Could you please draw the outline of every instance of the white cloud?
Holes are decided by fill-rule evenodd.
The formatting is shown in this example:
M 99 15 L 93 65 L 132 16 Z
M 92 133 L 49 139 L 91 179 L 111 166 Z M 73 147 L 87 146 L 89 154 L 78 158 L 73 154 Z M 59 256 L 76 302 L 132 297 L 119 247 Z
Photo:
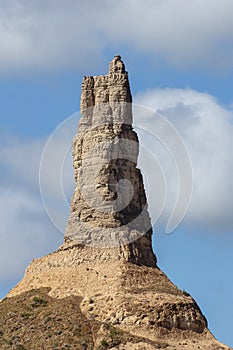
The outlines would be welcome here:
M 214 231 L 233 231 L 233 225 L 232 211 L 233 203 L 233 199 L 231 193 L 231 189 L 233 185 L 232 175 L 233 169 L 233 161 L 232 157 L 233 143 L 232 137 L 233 131 L 233 111 L 221 106 L 213 96 L 188 89 L 165 89 L 161 90 L 152 90 L 137 96 L 135 102 L 158 111 L 170 121 L 177 129 L 181 135 L 185 143 L 190 154 L 193 168 L 193 179 L 194 183 L 193 194 L 189 211 L 184 222 L 191 224 L 200 225 Z M 174 201 L 177 184 L 177 177 L 174 165 L 169 160 L 169 155 L 165 150 L 158 147 L 158 143 L 154 144 L 142 137 L 142 142 L 147 145 L 152 153 L 156 155 L 164 169 L 167 179 L 169 188 L 168 195 L 172 198 L 169 202 Z M 146 130 L 150 130 L 152 133 L 157 134 L 156 127 L 156 121 L 153 114 L 149 118 L 137 117 Z M 151 211 L 156 200 L 156 193 L 149 194 L 151 202 Z
M 99 2 L 93 0 L 81 1 L 71 0 L 67 3 L 61 0 L 34 1 L 24 0 L 6 0 L 1 2 L 0 29 L 0 46 L 1 50 L 0 65 L 1 72 L 29 70 L 73 68 L 86 69 L 92 65 L 97 67 L 106 48 L 115 50 L 124 45 L 133 48 L 135 53 L 145 53 L 154 59 L 161 57 L 173 64 L 181 66 L 188 66 L 198 64 L 213 65 L 216 69 L 220 69 L 232 67 L 233 57 L 233 27 L 232 18 L 233 4 L 231 0 L 213 1 L 187 0 L 153 0 L 123 0 L 119 3 L 111 0 Z
M 5 170 L 7 172 L 7 176 L 5 176 L 5 181 L 11 181 L 23 184 L 26 183 L 28 189 L 29 185 L 31 190 L 36 188 L 38 185 L 38 181 L 39 167 L 41 155 L 45 142 L 45 139 L 21 139 L 9 135 L 4 137 L 4 138 L 1 142 L 0 161 L 2 166 Z M 4 178 L 4 174 L 0 177 Z
M 0 281 L 17 279 L 23 274 L 26 267 L 31 260 L 55 249 L 58 244 L 62 243 L 62 235 L 56 230 L 54 225 L 50 221 L 45 211 L 41 200 L 39 188 L 39 170 L 40 160 L 45 141 L 44 139 L 32 140 L 26 140 L 8 136 L 5 140 L 5 145 L 2 140 L 0 156 L 0 165 L 1 169 L 0 180 L 0 212 L 1 226 L 0 237 L 1 241 L 0 250 Z M 51 159 L 51 168 L 53 167 L 53 163 Z
M 0 233 L 1 244 L 0 249 L 0 281 L 17 278 L 24 272 L 26 266 L 33 258 L 38 257 L 49 251 L 54 249 L 58 243 L 60 238 L 59 234 L 53 228 L 45 214 L 39 197 L 33 195 L 28 191 L 22 189 L 11 187 L 13 188 L 0 189 L 1 232 Z
M 1 10 L 0 21 L 0 33 L 1 51 L 2 53 L 0 63 L 1 71 L 3 72 L 33 69 L 34 71 L 44 69 L 57 69 L 78 67 L 81 68 L 88 67 L 94 54 L 96 62 L 100 56 L 100 49 L 101 45 L 100 38 L 93 32 L 93 14 L 96 12 L 94 2 L 92 10 L 83 2 L 70 1 L 70 6 L 60 0 L 56 1 L 52 0 L 42 1 L 17 0 L 13 3 L 10 1 L 4 1 L 0 6 Z

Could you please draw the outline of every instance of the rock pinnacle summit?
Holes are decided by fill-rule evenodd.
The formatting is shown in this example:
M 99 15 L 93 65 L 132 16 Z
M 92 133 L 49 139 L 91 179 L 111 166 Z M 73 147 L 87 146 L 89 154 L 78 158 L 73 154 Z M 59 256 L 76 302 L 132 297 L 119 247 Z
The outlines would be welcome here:
M 96 247 L 110 247 L 129 244 L 136 255 L 131 257 L 138 263 L 155 266 L 155 258 L 151 246 L 151 223 L 147 208 L 147 202 L 141 173 L 137 166 L 137 161 L 139 149 L 138 137 L 132 126 L 132 98 L 128 78 L 128 74 L 125 70 L 125 66 L 120 56 L 115 56 L 109 66 L 109 74 L 102 76 L 93 76 L 84 77 L 82 85 L 81 101 L 80 105 L 81 117 L 79 124 L 78 132 L 73 141 L 73 164 L 75 172 L 76 186 L 71 205 L 71 212 L 65 236 L 65 242 L 74 242 L 85 245 L 90 245 Z
M 73 141 L 73 162 L 75 177 L 75 187 L 64 242 L 56 251 L 41 258 L 33 260 L 27 268 L 24 277 L 8 294 L 0 303 L 0 349 L 52 350 L 152 350 L 156 349 L 177 350 L 230 350 L 230 348 L 217 341 L 208 329 L 207 321 L 194 299 L 187 293 L 176 287 L 158 267 L 151 243 L 152 229 L 141 172 L 137 167 L 137 163 L 139 148 L 138 137 L 132 126 L 132 99 L 127 72 L 121 57 L 117 54 L 110 63 L 108 75 L 83 77 L 80 107 L 81 115 L 77 133 Z

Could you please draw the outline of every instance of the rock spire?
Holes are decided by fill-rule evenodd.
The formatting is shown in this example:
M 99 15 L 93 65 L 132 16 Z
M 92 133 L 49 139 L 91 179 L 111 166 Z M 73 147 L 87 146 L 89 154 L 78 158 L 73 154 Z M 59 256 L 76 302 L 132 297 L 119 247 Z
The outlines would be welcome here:
M 151 223 L 147 208 L 147 202 L 141 173 L 137 166 L 137 161 L 139 149 L 138 137 L 132 126 L 132 99 L 127 72 L 120 56 L 115 56 L 109 66 L 109 74 L 101 76 L 89 76 L 83 78 L 80 107 L 81 115 L 78 132 L 73 141 L 73 162 L 76 185 L 71 205 L 71 211 L 65 237 L 65 242 L 72 241 L 80 244 L 98 247 L 111 247 L 133 243 L 136 254 L 142 255 L 142 249 L 149 258 L 148 264 L 155 265 L 155 258 L 151 248 Z M 145 260 L 140 262 L 144 264 Z
M 84 77 L 81 98 L 81 118 L 77 134 L 73 143 L 73 157 L 76 185 L 71 205 L 71 212 L 66 231 L 64 244 L 55 252 L 41 258 L 33 260 L 27 268 L 24 278 L 12 289 L 0 304 L 0 349 L 76 349 L 99 350 L 109 349 L 118 350 L 151 350 L 155 349 L 178 350 L 232 350 L 217 341 L 209 331 L 206 319 L 192 297 L 176 287 L 156 265 L 156 260 L 151 247 L 151 225 L 141 173 L 137 167 L 138 147 L 137 135 L 132 127 L 132 100 L 127 73 L 120 56 L 115 56 L 110 64 L 109 73 L 104 76 Z

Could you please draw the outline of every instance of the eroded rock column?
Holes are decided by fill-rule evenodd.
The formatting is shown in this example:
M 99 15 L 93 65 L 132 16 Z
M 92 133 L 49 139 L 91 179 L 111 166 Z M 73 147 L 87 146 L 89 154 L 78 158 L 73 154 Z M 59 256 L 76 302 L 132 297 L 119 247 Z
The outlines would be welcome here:
M 82 90 L 80 106 L 81 116 L 78 132 L 73 141 L 73 161 L 76 185 L 71 205 L 71 212 L 66 232 L 65 239 L 75 241 L 80 244 L 101 247 L 113 247 L 130 243 L 133 251 L 140 246 L 143 239 L 144 243 L 144 249 L 150 250 L 152 255 L 151 242 L 151 223 L 147 208 L 147 204 L 141 172 L 137 167 L 137 163 L 139 148 L 138 137 L 132 126 L 132 99 L 127 73 L 120 56 L 115 56 L 109 67 L 109 72 L 106 76 L 83 77 Z

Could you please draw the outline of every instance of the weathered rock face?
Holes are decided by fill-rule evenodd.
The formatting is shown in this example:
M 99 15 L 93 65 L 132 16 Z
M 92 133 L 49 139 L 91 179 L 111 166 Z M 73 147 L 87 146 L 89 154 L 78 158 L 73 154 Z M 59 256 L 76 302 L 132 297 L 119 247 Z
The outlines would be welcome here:
M 147 253 L 150 257 L 150 264 L 155 265 L 155 258 L 152 253 L 151 242 L 151 223 L 147 208 L 147 204 L 141 172 L 137 167 L 137 162 L 139 147 L 137 135 L 132 127 L 132 100 L 127 73 L 119 55 L 115 56 L 109 66 L 109 74 L 104 76 L 84 77 L 83 81 L 80 107 L 82 116 L 79 125 L 78 132 L 73 142 L 73 162 L 75 173 L 76 186 L 71 205 L 71 212 L 65 236 L 66 242 L 72 240 L 81 244 L 99 247 L 112 247 L 127 244 L 133 242 L 134 250 L 140 245 L 140 252 L 142 240 L 146 246 Z M 135 242 L 139 237 L 143 237 L 139 243 Z
M 191 296 L 178 289 L 156 265 L 156 260 L 151 247 L 151 226 L 141 174 L 137 168 L 138 144 L 137 136 L 132 127 L 131 97 L 127 74 L 124 65 L 117 55 L 110 64 L 109 74 L 105 76 L 84 78 L 81 100 L 81 117 L 78 133 L 73 142 L 73 159 L 75 172 L 76 186 L 71 205 L 71 212 L 63 245 L 55 252 L 39 259 L 33 260 L 27 269 L 24 277 L 0 304 L 1 322 L 0 343 L 1 349 L 9 349 L 24 348 L 33 350 L 41 348 L 102 350 L 106 349 L 131 350 L 148 350 L 165 348 L 169 350 L 231 350 L 228 347 L 218 342 L 208 330 L 206 320 L 198 306 Z M 48 306 L 48 312 L 42 311 Z

